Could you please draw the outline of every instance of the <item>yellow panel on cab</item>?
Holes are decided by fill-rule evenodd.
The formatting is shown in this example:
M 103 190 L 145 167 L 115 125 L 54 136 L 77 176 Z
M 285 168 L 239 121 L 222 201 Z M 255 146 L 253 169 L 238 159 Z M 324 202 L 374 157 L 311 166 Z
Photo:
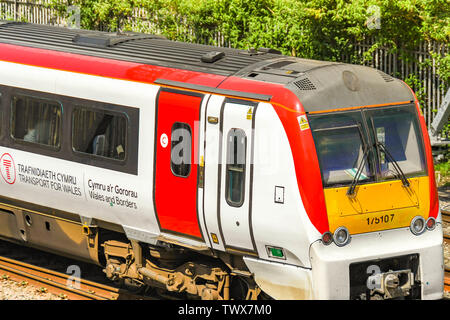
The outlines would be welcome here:
M 428 217 L 429 205 L 429 179 L 426 175 L 426 177 L 410 178 L 410 187 L 404 187 L 401 180 L 395 180 L 371 184 L 358 185 L 353 196 L 347 196 L 348 187 L 330 188 L 324 190 L 325 198 L 327 209 L 330 231 L 333 232 L 340 226 L 346 226 L 351 234 L 356 234 L 410 226 L 411 221 L 414 216 L 421 215 L 426 219 Z

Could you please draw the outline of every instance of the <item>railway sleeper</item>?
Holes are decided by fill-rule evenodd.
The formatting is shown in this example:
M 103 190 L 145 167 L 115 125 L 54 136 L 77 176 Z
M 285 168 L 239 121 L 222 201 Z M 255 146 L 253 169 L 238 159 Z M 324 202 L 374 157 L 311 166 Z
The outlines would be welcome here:
M 126 285 L 131 283 L 139 287 L 148 286 L 166 290 L 171 293 L 184 294 L 193 299 L 212 300 L 230 300 L 230 284 L 234 276 L 234 283 L 240 282 L 243 289 L 241 297 L 245 299 L 257 299 L 260 291 L 251 279 L 243 281 L 233 273 L 228 271 L 228 267 L 218 260 L 216 264 L 207 263 L 183 248 L 171 248 L 163 247 L 151 247 L 141 255 L 142 247 L 137 243 L 130 244 L 114 240 L 109 240 L 102 244 L 106 259 L 106 265 L 103 271 L 109 279 Z

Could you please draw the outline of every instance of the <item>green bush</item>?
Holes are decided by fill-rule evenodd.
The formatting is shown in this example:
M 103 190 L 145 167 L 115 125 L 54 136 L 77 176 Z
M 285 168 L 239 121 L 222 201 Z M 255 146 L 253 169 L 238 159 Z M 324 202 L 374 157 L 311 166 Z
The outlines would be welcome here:
M 278 49 L 284 54 L 306 58 L 333 61 L 342 61 L 342 57 L 346 56 L 349 62 L 359 64 L 370 62 L 373 52 L 378 48 L 383 47 L 398 54 L 399 58 L 407 62 L 415 59 L 411 53 L 423 41 L 436 41 L 447 45 L 450 37 L 450 5 L 448 0 L 358 0 L 349 1 L 337 0 L 142 0 L 70 0 L 66 2 L 59 0 L 49 0 L 49 6 L 56 9 L 60 15 L 67 16 L 67 5 L 77 5 L 81 11 L 81 27 L 85 29 L 96 29 L 112 31 L 132 31 L 164 34 L 168 39 L 190 42 L 226 46 L 243 49 L 262 47 Z M 443 89 L 448 88 L 450 75 L 450 57 L 436 52 L 431 52 L 438 75 L 443 82 Z M 423 107 L 426 91 L 416 74 L 409 74 L 403 80 L 414 89 Z M 353 44 L 367 39 L 371 40 L 371 48 L 361 56 L 355 53 Z M 141 8 L 148 12 L 148 18 L 135 18 L 134 8 Z M 380 28 L 370 27 L 370 21 L 379 12 Z M 428 59 L 420 64 L 422 69 L 431 65 L 432 61 Z M 450 132 L 450 125 L 443 129 L 444 134 Z
M 352 44 L 369 38 L 373 40 L 372 48 L 364 57 L 352 56 L 353 63 L 360 63 L 371 59 L 371 52 L 376 48 L 384 46 L 397 53 L 405 60 L 411 60 L 410 50 L 415 48 L 421 41 L 434 40 L 446 44 L 450 37 L 450 6 L 447 0 L 355 0 L 351 1 L 337 0 L 150 0 L 71 0 L 64 2 L 60 0 L 50 0 L 49 6 L 57 9 L 61 15 L 67 15 L 67 5 L 78 5 L 81 10 L 81 27 L 87 29 L 97 29 L 113 31 L 122 30 L 142 31 L 147 32 L 156 30 L 170 39 L 217 45 L 222 45 L 244 49 L 252 47 L 268 47 L 278 49 L 284 54 L 308 58 L 336 61 L 342 60 L 342 54 L 353 55 Z M 450 64 L 449 57 L 435 54 L 438 71 L 446 86 L 448 86 Z M 381 28 L 369 28 L 368 23 L 374 14 L 371 9 L 375 4 L 379 9 Z M 142 8 L 149 12 L 149 20 L 153 25 L 152 30 L 145 19 L 133 19 L 133 8 Z M 216 39 L 217 32 L 221 34 L 223 41 Z

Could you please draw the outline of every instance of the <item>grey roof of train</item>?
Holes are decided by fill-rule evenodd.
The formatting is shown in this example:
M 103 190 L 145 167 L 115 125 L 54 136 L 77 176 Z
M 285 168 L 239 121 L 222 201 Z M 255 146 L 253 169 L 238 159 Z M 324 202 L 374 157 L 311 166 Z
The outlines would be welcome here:
M 171 67 L 220 75 L 229 76 L 246 67 L 257 62 L 280 56 L 278 54 L 258 52 L 249 54 L 249 51 L 180 42 L 168 40 L 161 36 L 155 35 L 126 32 L 121 34 L 87 30 L 17 22 L 3 21 L 0 25 L 0 42 L 19 45 L 67 52 L 99 57 L 167 67 Z M 212 63 L 202 62 L 201 58 L 204 54 L 215 51 L 225 52 L 225 56 L 217 61 Z
M 263 49 L 251 51 L 172 41 L 156 35 L 133 33 L 120 34 L 25 23 L 0 20 L 0 43 L 6 43 L 112 59 L 208 73 L 225 76 L 233 75 L 248 79 L 281 84 L 296 94 L 307 112 L 371 105 L 414 100 L 411 92 L 403 82 L 373 68 L 363 66 L 290 57 L 275 53 L 267 49 Z M 222 52 L 211 62 L 203 62 L 206 53 Z

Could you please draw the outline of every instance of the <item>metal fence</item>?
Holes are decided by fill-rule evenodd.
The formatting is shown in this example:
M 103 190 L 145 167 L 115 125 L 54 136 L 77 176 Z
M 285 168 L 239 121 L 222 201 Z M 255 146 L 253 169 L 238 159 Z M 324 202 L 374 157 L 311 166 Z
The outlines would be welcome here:
M 61 25 L 62 26 L 66 25 L 66 20 L 64 17 L 60 17 L 56 11 L 46 6 L 49 1 L 47 0 L 21 1 L 15 0 L 0 0 L 0 19 L 12 19 L 18 21 L 23 21 L 41 24 Z
M 414 75 L 420 87 L 413 87 L 417 95 L 423 95 L 423 104 L 422 109 L 427 122 L 428 128 L 432 121 L 443 101 L 448 88 L 446 88 L 444 79 L 441 79 L 437 73 L 437 62 L 429 52 L 433 52 L 442 56 L 448 55 L 449 51 L 448 45 L 435 42 L 424 42 L 417 47 L 414 51 L 410 52 L 412 58 L 410 62 L 406 62 L 405 59 L 400 59 L 398 53 L 394 52 L 388 48 L 378 48 L 370 54 L 372 59 L 368 60 L 365 64 L 383 71 L 388 74 L 400 79 L 405 79 L 412 75 Z M 371 47 L 373 42 L 369 39 L 364 42 L 355 44 L 354 47 L 355 55 L 362 59 L 364 53 L 368 52 Z M 343 56 L 344 61 L 350 62 L 352 56 Z
M 423 112 L 429 127 L 443 100 L 447 90 L 444 86 L 444 82 L 437 73 L 436 67 L 437 61 L 431 56 L 430 51 L 438 53 L 442 56 L 447 55 L 449 50 L 448 45 L 434 42 L 427 42 L 422 44 L 411 53 L 414 59 L 410 62 L 406 62 L 405 59 L 399 59 L 398 53 L 392 52 L 387 48 L 378 48 L 371 53 L 372 59 L 368 60 L 365 64 L 376 68 L 397 78 L 404 79 L 413 74 L 421 87 L 413 88 L 416 92 L 420 90 L 423 95 Z M 34 0 L 30 1 L 6 0 L 0 0 L 0 19 L 12 19 L 20 21 L 25 21 L 34 23 L 66 26 L 67 22 L 65 18 L 60 16 L 57 11 L 46 6 L 49 0 Z M 130 22 L 132 26 L 141 28 L 148 32 L 157 34 L 161 31 L 151 22 L 152 18 L 144 9 L 136 8 Z M 355 44 L 353 58 L 358 55 L 361 59 L 364 55 L 371 47 L 373 42 L 369 39 L 364 42 Z M 201 43 L 203 40 L 196 37 L 195 32 L 187 26 L 181 26 L 178 32 L 184 36 L 186 40 L 195 39 L 195 42 Z M 218 31 L 214 36 L 215 42 L 223 46 L 229 45 Z M 342 55 L 343 62 L 351 62 L 353 56 L 349 55 Z M 67 2 L 64 0 L 60 0 L 62 5 Z

